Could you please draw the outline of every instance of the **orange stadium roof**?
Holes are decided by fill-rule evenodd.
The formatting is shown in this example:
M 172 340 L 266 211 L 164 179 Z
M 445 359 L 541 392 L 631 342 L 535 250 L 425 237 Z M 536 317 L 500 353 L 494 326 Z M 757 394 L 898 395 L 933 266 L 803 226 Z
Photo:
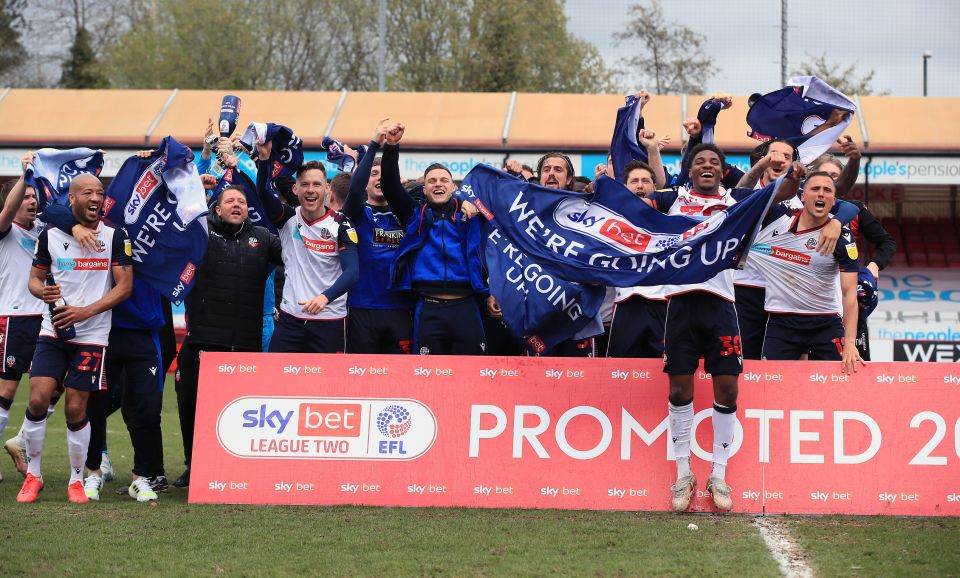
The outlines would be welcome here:
M 327 133 L 354 145 L 368 141 L 379 119 L 389 116 L 406 124 L 405 145 L 426 148 L 598 151 L 608 148 L 617 108 L 623 105 L 622 95 L 537 94 L 533 93 L 410 93 L 238 91 L 242 100 L 240 128 L 252 121 L 275 122 L 291 126 L 307 147 L 316 148 Z M 199 145 L 208 117 L 216 118 L 223 91 L 177 90 L 106 90 L 8 89 L 0 91 L 0 146 L 154 146 L 168 134 L 189 145 Z M 862 108 L 846 133 L 862 145 L 864 133 L 873 152 L 960 152 L 960 132 L 948 128 L 960 125 L 960 98 L 866 96 L 859 99 Z M 683 96 L 654 96 L 644 111 L 646 126 L 661 136 L 669 135 L 674 138 L 667 150 L 676 151 L 682 143 Z M 733 109 L 722 112 L 716 134 L 716 144 L 729 151 L 747 151 L 757 143 L 746 135 L 746 96 L 735 96 Z M 705 95 L 686 96 L 686 116 L 694 116 Z

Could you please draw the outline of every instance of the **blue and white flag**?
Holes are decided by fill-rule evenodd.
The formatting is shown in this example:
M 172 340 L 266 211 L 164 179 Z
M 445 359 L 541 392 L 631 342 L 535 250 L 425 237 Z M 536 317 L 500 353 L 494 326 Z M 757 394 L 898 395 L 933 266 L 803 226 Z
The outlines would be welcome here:
M 492 222 L 503 237 L 534 262 L 569 281 L 620 287 L 700 283 L 737 264 L 771 203 L 782 178 L 723 211 L 719 211 L 702 221 L 683 216 L 667 216 L 640 201 L 621 184 L 604 176 L 597 180 L 595 194 L 586 195 L 546 188 L 523 181 L 486 165 L 478 165 L 466 176 L 460 189 L 463 196 L 475 204 L 486 219 Z
M 723 109 L 723 105 L 722 101 L 716 101 L 709 97 L 701 106 L 697 114 L 697 118 L 701 125 L 701 143 L 715 143 L 715 129 L 719 112 Z
M 638 160 L 647 163 L 649 158 L 646 149 L 638 143 L 637 136 L 638 131 L 644 128 L 644 121 L 642 115 L 642 102 L 634 95 L 627 95 L 625 106 L 618 109 L 610 150 L 615 176 L 618 181 L 623 181 L 625 167 L 631 160 Z
M 65 150 L 50 148 L 38 149 L 32 163 L 27 166 L 24 176 L 25 183 L 37 191 L 38 211 L 42 211 L 48 203 L 52 204 L 69 205 L 68 195 L 70 184 L 75 177 L 84 173 L 98 176 L 103 166 L 103 151 L 86 148 L 77 148 Z
M 605 295 L 605 287 L 572 283 L 557 276 L 550 268 L 533 260 L 502 234 L 492 221 L 486 221 L 483 228 L 485 265 L 488 273 L 489 291 L 500 304 L 508 328 L 532 353 L 542 353 L 575 336 L 590 325 L 596 317 Z
M 237 168 L 227 168 L 212 193 L 207 205 L 212 208 L 225 188 L 232 186 L 241 188 L 245 195 L 248 208 L 248 217 L 254 225 L 266 227 L 272 234 L 279 234 L 275 223 L 268 219 L 260 197 L 257 192 L 255 183 L 242 171 Z
M 800 161 L 806 165 L 828 150 L 840 136 L 850 123 L 857 107 L 851 99 L 816 77 L 803 76 L 790 79 L 788 86 L 762 96 L 750 107 L 746 120 L 751 129 L 749 136 L 761 141 L 777 138 L 786 139 L 797 149 Z M 836 109 L 848 113 L 839 123 L 825 128 L 821 126 L 828 122 Z
M 132 253 L 137 276 L 151 285 L 171 301 L 182 301 L 193 287 L 196 269 L 200 266 L 205 255 L 208 241 L 206 197 L 190 149 L 168 136 L 148 158 L 131 157 L 126 160 L 106 191 L 104 214 L 111 222 L 126 229 L 132 244 Z
M 293 177 L 304 162 L 303 143 L 288 127 L 272 123 L 250 123 L 239 141 L 254 161 L 263 161 L 268 163 L 268 170 L 264 171 L 262 163 L 258 162 L 258 172 L 257 177 L 258 185 L 263 185 L 266 191 L 279 197 L 280 193 L 275 184 L 276 180 L 282 176 Z M 259 159 L 257 145 L 262 145 L 268 142 L 272 143 L 270 159 Z
M 336 165 L 338 170 L 352 173 L 356 166 L 356 160 L 350 155 L 346 153 L 343 143 L 328 136 L 323 138 L 321 148 L 327 151 L 326 157 L 328 161 Z M 363 158 L 366 152 L 367 146 L 361 145 L 355 148 L 358 153 L 358 158 Z

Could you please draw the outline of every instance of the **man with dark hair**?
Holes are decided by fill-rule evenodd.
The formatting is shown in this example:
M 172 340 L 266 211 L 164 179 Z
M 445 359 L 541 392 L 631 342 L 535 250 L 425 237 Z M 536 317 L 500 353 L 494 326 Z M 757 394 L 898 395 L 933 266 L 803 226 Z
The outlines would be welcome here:
M 735 296 L 738 319 L 741 333 L 741 345 L 744 359 L 760 360 L 768 316 L 764 308 L 766 280 L 752 259 L 747 259 L 744 268 L 734 271 Z M 751 153 L 751 169 L 739 180 L 738 188 L 754 188 L 759 189 L 771 183 L 784 174 L 798 157 L 796 149 L 784 139 L 773 139 L 757 146 Z M 796 197 L 787 201 L 795 209 L 803 206 Z
M 386 124 L 382 123 L 376 128 L 374 136 L 356 167 L 342 211 L 357 229 L 360 270 L 358 282 L 348 294 L 347 303 L 349 310 L 347 340 L 347 353 L 410 353 L 413 339 L 413 301 L 409 295 L 389 290 L 391 267 L 404 236 L 404 228 L 387 203 L 381 186 L 381 163 L 377 154 L 386 141 Z M 400 183 L 394 183 L 393 189 L 403 188 Z
M 424 171 L 423 201 L 418 201 L 399 184 L 399 146 L 405 127 L 398 122 L 386 130 L 381 179 L 382 191 L 393 212 L 406 229 L 391 271 L 391 289 L 413 291 L 418 297 L 414 313 L 414 351 L 420 354 L 465 355 L 483 355 L 486 348 L 485 335 L 477 298 L 486 298 L 489 292 L 483 277 L 480 224 L 476 219 L 465 220 L 465 207 L 452 195 L 456 187 L 449 169 L 435 162 Z
M 91 255 L 69 235 L 58 230 L 45 230 L 40 234 L 28 285 L 30 292 L 50 306 L 45 312 L 31 370 L 30 395 L 23 432 L 28 460 L 28 472 L 17 498 L 17 502 L 34 502 L 43 486 L 41 463 L 47 423 L 47 411 L 52 394 L 61 383 L 66 389 L 67 446 L 71 469 L 67 492 L 68 500 L 77 503 L 89 502 L 83 486 L 83 472 L 91 431 L 87 416 L 87 404 L 91 393 L 105 390 L 104 365 L 111 322 L 111 309 L 131 295 L 133 274 L 130 242 L 122 229 L 110 227 L 99 219 L 104 197 L 103 185 L 97 177 L 83 173 L 72 180 L 69 191 L 69 200 L 73 215 L 79 223 L 96 231 L 95 252 Z
M 696 479 L 690 467 L 690 444 L 693 420 L 694 375 L 702 355 L 705 370 L 711 374 L 714 388 L 713 435 L 713 466 L 706 488 L 718 510 L 732 509 L 731 489 L 725 480 L 725 470 L 735 432 L 738 386 L 738 376 L 742 371 L 742 354 L 734 298 L 732 271 L 727 270 L 701 284 L 666 287 L 665 294 L 668 298 L 664 350 L 664 371 L 669 375 L 670 389 L 668 409 L 671 435 L 679 477 L 672 488 L 674 511 L 685 511 L 696 488 Z M 725 163 L 724 153 L 713 144 L 700 144 L 690 151 L 690 189 L 682 188 L 654 192 L 642 200 L 663 213 L 705 219 L 755 192 L 751 189 L 722 190 L 721 185 Z M 798 164 L 781 185 L 774 201 L 779 202 L 795 195 L 802 169 Z
M 280 239 L 265 228 L 253 225 L 249 218 L 249 211 L 244 190 L 237 186 L 228 186 L 220 195 L 208 217 L 209 242 L 202 266 L 196 271 L 195 286 L 186 299 L 187 335 L 180 349 L 176 377 L 176 391 L 185 458 L 186 470 L 173 484 L 179 487 L 188 487 L 193 444 L 200 357 L 203 351 L 255 352 L 261 350 L 262 312 L 265 284 L 273 266 L 282 262 Z
M 346 309 L 347 292 L 358 280 L 357 233 L 344 215 L 331 209 L 329 205 L 330 190 L 323 165 L 317 161 L 309 161 L 298 169 L 293 190 L 300 204 L 294 209 L 258 185 L 258 193 L 269 217 L 280 229 L 285 278 L 279 318 L 270 346 L 270 352 L 295 352 L 336 353 L 345 351 Z M 269 165 L 261 161 L 257 170 L 269 170 Z M 269 158 L 269 151 L 260 151 L 260 158 Z
M 37 241 L 45 223 L 37 219 L 37 194 L 33 188 L 27 187 L 21 174 L 20 178 L 7 181 L 0 192 L 0 313 L 0 437 L 4 433 L 13 399 L 22 376 L 28 371 L 33 358 L 45 304 L 28 292 L 27 283 Z M 26 461 L 22 431 L 6 442 L 5 446 L 19 472 L 26 475 Z M 33 153 L 27 153 L 20 162 L 24 168 L 33 161 Z M 61 395 L 57 392 L 48 410 L 48 416 L 53 410 L 53 405 Z
M 330 189 L 332 194 L 328 202 L 330 210 L 340 211 L 346 199 L 349 192 L 352 179 L 351 173 L 341 172 L 334 176 L 330 181 Z
M 571 160 L 566 154 L 559 152 L 550 152 L 540 158 L 537 165 L 539 184 L 547 188 L 572 191 L 576 191 L 576 174 Z M 595 357 L 597 353 L 597 342 L 595 338 L 602 335 L 604 331 L 602 319 L 602 313 L 598 312 L 596 318 L 582 330 L 571 338 L 556 345 L 551 349 L 537 355 L 541 356 L 572 357 Z
M 807 352 L 810 360 L 834 360 L 842 362 L 842 372 L 855 372 L 861 360 L 855 344 L 857 325 L 857 291 L 858 257 L 856 243 L 849 229 L 844 228 L 838 248 L 830 255 L 820 255 L 816 250 L 818 231 L 830 221 L 830 211 L 836 201 L 834 180 L 828 173 L 820 171 L 807 174 L 802 195 L 803 210 L 794 210 L 782 205 L 774 206 L 763 220 L 763 226 L 751 249 L 751 258 L 766 280 L 765 309 L 770 315 L 763 345 L 762 358 L 772 360 L 798 360 Z M 841 309 L 841 290 L 842 294 L 842 318 L 838 313 Z
M 608 347 L 606 353 L 606 357 L 655 358 L 662 357 L 667 304 L 664 286 L 638 286 L 616 289 L 615 302 L 610 328 Z M 634 159 L 625 165 L 623 175 L 624 185 L 638 197 L 638 201 L 653 193 L 656 189 L 654 170 L 649 164 Z

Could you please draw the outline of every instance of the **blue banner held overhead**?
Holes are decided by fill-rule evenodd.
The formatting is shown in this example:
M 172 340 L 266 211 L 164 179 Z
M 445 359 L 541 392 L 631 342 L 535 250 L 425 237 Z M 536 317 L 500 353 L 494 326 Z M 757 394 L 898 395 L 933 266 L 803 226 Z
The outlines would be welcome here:
M 37 192 L 38 210 L 42 212 L 48 203 L 68 206 L 69 187 L 75 177 L 81 174 L 91 174 L 98 177 L 103 165 L 103 151 L 80 147 L 66 150 L 43 148 L 36 151 L 33 162 L 28 165 L 24 174 L 24 182 Z
M 190 149 L 168 136 L 163 139 L 159 147 L 147 158 L 131 157 L 126 160 L 107 189 L 103 212 L 111 222 L 126 229 L 131 241 L 137 276 L 151 285 L 171 301 L 181 301 L 192 288 L 196 270 L 202 262 L 208 243 L 205 194 Z
M 461 187 L 463 196 L 476 204 L 486 219 L 493 222 L 504 238 L 515 245 L 534 262 L 549 268 L 568 281 L 622 287 L 641 285 L 671 285 L 699 283 L 736 264 L 743 250 L 769 206 L 782 179 L 702 221 L 682 216 L 667 216 L 644 204 L 621 184 L 602 176 L 592 196 L 550 189 L 522 181 L 494 168 L 479 165 L 468 174 Z

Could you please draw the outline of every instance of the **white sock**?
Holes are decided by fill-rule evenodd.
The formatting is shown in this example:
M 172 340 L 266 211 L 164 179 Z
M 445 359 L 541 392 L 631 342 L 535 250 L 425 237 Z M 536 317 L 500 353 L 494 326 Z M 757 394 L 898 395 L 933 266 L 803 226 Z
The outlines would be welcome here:
M 21 430 L 23 436 L 27 458 L 27 471 L 40 479 L 41 471 L 42 454 L 45 438 L 47 419 L 45 418 L 39 421 L 33 421 L 25 418 Z
M 687 405 L 676 406 L 668 402 L 670 432 L 677 466 L 678 478 L 691 474 L 690 463 L 690 447 L 691 433 L 694 416 L 694 409 L 692 399 Z
M 9 414 L 9 410 L 4 408 L 0 407 L 0 438 L 1 440 L 6 426 L 8 422 Z
M 23 439 L 24 437 L 24 427 L 27 421 L 25 420 L 15 437 Z M 49 418 L 53 414 L 55 409 L 55 404 L 50 404 L 47 410 L 46 417 Z
M 77 480 L 82 481 L 85 461 L 87 456 L 87 451 L 90 441 L 91 429 L 88 421 L 79 430 L 74 431 L 68 427 L 67 432 L 67 438 L 68 452 L 71 466 L 70 475 L 70 484 Z
M 713 448 L 713 468 L 710 476 L 724 480 L 726 466 L 730 453 L 730 448 L 733 442 L 736 425 L 736 406 L 728 407 L 715 402 L 712 417 L 714 439 Z

